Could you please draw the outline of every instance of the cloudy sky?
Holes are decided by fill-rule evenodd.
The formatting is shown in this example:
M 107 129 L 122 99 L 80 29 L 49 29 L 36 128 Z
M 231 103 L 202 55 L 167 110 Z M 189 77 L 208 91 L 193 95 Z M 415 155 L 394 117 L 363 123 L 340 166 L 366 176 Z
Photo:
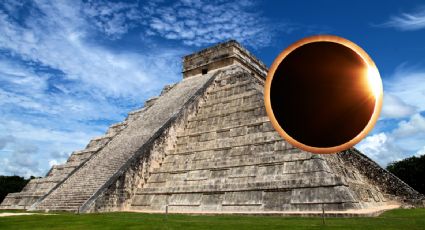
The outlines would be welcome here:
M 164 85 L 181 80 L 181 57 L 204 47 L 230 39 L 236 39 L 268 65 L 286 46 L 306 36 L 325 33 L 342 36 L 353 41 L 365 49 L 375 61 L 383 79 L 385 94 L 383 112 L 374 130 L 357 147 L 384 166 L 389 162 L 410 156 L 425 154 L 425 5 L 419 1 L 386 1 L 384 5 L 370 1 L 256 1 L 252 0 L 232 1 L 215 0 L 147 1 L 95 1 L 3 0 L 0 4 L 0 175 L 43 176 L 52 164 L 63 163 L 72 151 L 82 149 L 92 137 L 102 135 L 110 124 L 123 120 L 128 112 L 142 106 L 145 100 L 158 94 Z

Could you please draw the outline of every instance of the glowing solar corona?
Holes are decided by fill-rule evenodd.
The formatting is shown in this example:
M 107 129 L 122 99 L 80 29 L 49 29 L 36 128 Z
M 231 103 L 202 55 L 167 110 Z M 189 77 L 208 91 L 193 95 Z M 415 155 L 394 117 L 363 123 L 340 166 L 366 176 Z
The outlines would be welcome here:
M 383 92 L 381 77 L 375 64 L 366 52 L 354 43 L 341 37 L 329 35 L 318 35 L 299 40 L 281 52 L 270 68 L 266 79 L 264 95 L 266 110 L 273 126 L 279 134 L 291 144 L 303 150 L 315 153 L 336 153 L 347 149 L 353 146 L 366 136 L 373 127 L 377 120 L 381 111 Z
M 368 80 L 369 86 L 371 89 L 375 98 L 378 98 L 383 95 L 382 94 L 383 91 L 381 78 L 379 73 L 376 67 L 372 66 L 369 66 L 367 70 Z

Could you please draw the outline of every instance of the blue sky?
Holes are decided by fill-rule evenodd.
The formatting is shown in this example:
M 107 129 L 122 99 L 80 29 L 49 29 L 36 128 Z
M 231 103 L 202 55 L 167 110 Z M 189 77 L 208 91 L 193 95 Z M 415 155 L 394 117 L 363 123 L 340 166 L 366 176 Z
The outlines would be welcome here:
M 306 36 L 318 34 L 332 34 L 342 36 L 356 43 L 366 50 L 376 63 L 383 79 L 385 93 L 383 111 L 375 129 L 357 147 L 382 165 L 410 156 L 425 154 L 425 4 L 418 1 L 256 1 L 189 0 L 171 1 L 81 1 L 77 0 L 61 1 L 36 0 L 32 1 L 6 0 L 0 3 L 0 175 L 43 176 L 53 164 L 63 163 L 72 151 L 82 149 L 92 137 L 102 135 L 110 124 L 123 120 L 128 112 L 142 106 L 145 100 L 158 94 L 164 85 L 181 80 L 181 56 L 228 39 L 236 39 L 269 65 L 286 46 Z

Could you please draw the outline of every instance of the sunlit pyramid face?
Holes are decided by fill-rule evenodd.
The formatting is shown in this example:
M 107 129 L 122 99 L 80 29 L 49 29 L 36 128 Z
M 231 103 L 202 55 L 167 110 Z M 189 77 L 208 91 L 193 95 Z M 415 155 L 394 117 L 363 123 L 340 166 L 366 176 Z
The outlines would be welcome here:
M 269 71 L 265 87 L 265 101 L 267 113 L 273 125 L 280 135 L 295 146 L 304 150 L 317 153 L 335 153 L 349 148 L 361 140 L 370 130 L 378 118 L 382 103 L 382 83 L 377 68 L 366 52 L 352 42 L 336 36 L 315 36 L 298 41 L 286 49 L 277 57 Z

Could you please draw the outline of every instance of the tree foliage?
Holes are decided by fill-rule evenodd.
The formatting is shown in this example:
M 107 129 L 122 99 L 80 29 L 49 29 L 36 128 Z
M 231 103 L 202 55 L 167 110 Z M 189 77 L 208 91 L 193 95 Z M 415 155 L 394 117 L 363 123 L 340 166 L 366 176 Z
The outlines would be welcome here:
M 407 158 L 403 160 L 390 163 L 386 169 L 395 175 L 408 184 L 417 191 L 425 195 L 425 155 L 423 155 L 419 157 L 412 156 L 414 157 Z
M 1 203 L 8 193 L 19 192 L 23 189 L 30 179 L 26 179 L 22 177 L 16 176 L 0 176 L 0 203 Z

